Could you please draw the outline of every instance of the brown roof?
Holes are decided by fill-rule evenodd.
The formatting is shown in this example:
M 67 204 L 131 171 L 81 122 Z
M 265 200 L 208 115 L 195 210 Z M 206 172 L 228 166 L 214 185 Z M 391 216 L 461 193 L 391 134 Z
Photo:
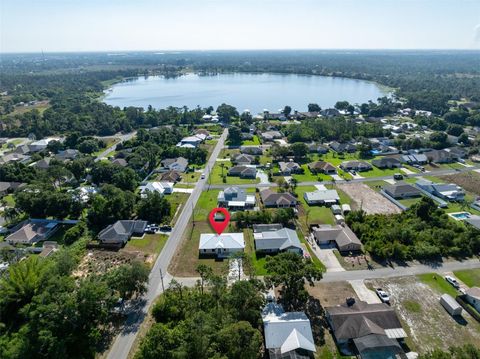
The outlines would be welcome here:
M 339 306 L 325 308 L 332 328 L 335 336 L 337 340 L 342 339 L 346 340 L 361 337 L 370 334 L 385 334 L 384 329 L 390 329 L 403 328 L 393 308 L 384 303 L 369 304 L 362 301 L 357 301 L 349 307 L 346 303 Z
M 161 180 L 164 181 L 172 182 L 176 182 L 181 178 L 180 174 L 176 171 L 175 170 L 171 170 L 171 171 L 166 172 L 161 175 Z
M 284 193 L 280 193 L 274 192 L 270 189 L 264 189 L 264 190 L 260 192 L 260 194 L 262 201 L 265 205 L 275 205 L 279 206 L 284 205 L 288 205 L 292 203 L 293 202 L 297 202 L 296 198 L 291 194 L 286 192 Z
M 318 171 L 318 170 L 327 171 L 335 170 L 336 169 L 333 165 L 328 162 L 322 161 L 316 161 L 318 162 L 313 162 L 307 165 L 311 171 L 312 169 Z

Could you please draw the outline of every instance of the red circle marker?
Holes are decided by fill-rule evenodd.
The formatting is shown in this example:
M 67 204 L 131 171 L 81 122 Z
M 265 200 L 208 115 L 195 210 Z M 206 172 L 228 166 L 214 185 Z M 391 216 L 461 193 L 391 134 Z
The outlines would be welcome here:
M 215 208 L 210 212 L 209 216 L 209 220 L 211 225 L 217 234 L 220 235 L 225 229 L 228 225 L 230 219 L 230 215 L 227 209 L 218 207 L 219 208 Z M 214 216 L 218 213 L 222 213 L 224 215 L 224 219 L 221 221 L 216 221 Z

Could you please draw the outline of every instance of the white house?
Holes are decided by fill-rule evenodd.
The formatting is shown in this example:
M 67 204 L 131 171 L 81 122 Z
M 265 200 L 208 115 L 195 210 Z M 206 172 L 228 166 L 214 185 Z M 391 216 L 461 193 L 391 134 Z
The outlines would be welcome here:
M 224 233 L 219 235 L 212 233 L 202 233 L 200 237 L 199 250 L 199 256 L 214 256 L 218 258 L 226 258 L 234 253 L 239 252 L 243 252 L 245 247 L 244 237 L 243 233 Z
M 207 137 L 207 135 L 201 133 L 191 136 L 185 137 L 175 146 L 179 147 L 192 148 L 196 148 L 200 143 L 204 142 Z
M 311 357 L 316 350 L 313 337 L 310 321 L 304 312 L 285 312 L 281 306 L 270 300 L 262 311 L 262 318 L 264 327 L 265 339 L 265 347 L 268 352 L 270 358 L 306 358 Z
M 161 194 L 162 195 L 166 194 L 170 194 L 174 191 L 173 190 L 174 183 L 170 182 L 147 182 L 146 184 L 139 187 L 142 199 L 146 197 L 148 191 L 152 192 L 157 192 Z
M 472 287 L 467 290 L 465 294 L 465 298 L 467 302 L 473 306 L 479 313 L 480 311 L 480 288 L 478 287 Z

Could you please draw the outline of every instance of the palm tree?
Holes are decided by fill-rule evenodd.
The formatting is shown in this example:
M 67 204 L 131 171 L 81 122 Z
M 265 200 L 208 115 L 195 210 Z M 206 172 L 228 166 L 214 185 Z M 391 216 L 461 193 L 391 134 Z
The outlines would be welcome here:
M 223 173 L 225 165 L 224 163 L 220 163 L 221 171 L 221 176 L 223 179 Z

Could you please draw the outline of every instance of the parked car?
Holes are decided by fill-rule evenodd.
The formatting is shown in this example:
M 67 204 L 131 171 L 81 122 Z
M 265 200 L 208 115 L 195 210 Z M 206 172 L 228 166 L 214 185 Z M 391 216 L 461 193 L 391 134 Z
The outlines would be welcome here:
M 445 280 L 451 284 L 454 288 L 459 289 L 460 287 L 460 286 L 458 282 L 455 278 L 452 277 L 447 275 L 446 277 L 445 275 Z
M 151 225 L 147 225 L 145 229 L 145 233 L 151 234 L 155 234 L 159 229 L 159 227 L 155 224 L 149 224 Z
M 378 296 L 383 303 L 389 303 L 390 301 L 389 295 L 381 288 L 376 288 L 375 291 Z
M 205 179 L 205 175 L 206 174 L 202 173 L 200 179 Z
M 169 231 L 173 228 L 169 225 L 162 225 L 160 228 L 160 230 L 165 231 Z
M 399 173 L 395 173 L 393 176 L 394 180 L 401 180 L 405 177 L 403 175 Z

